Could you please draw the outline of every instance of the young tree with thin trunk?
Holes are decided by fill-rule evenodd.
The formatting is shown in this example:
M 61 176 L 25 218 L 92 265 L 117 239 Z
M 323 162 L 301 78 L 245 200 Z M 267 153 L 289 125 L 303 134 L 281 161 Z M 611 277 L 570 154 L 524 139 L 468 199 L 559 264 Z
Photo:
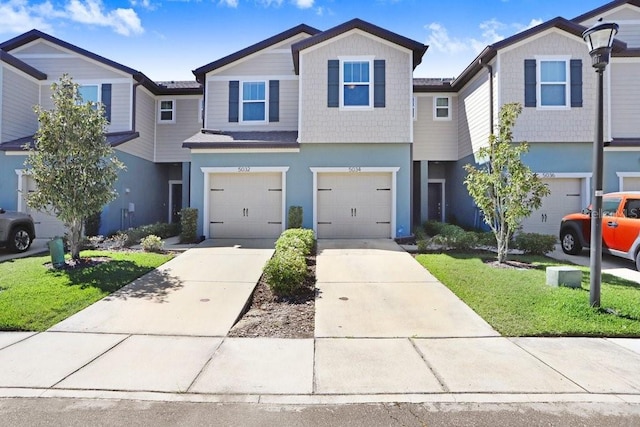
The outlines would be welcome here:
M 105 134 L 107 122 L 101 105 L 83 100 L 73 79 L 65 74 L 58 82 L 51 85 L 52 91 L 53 110 L 46 110 L 39 106 L 34 107 L 40 126 L 35 136 L 34 147 L 28 147 L 29 152 L 25 165 L 36 184 L 36 190 L 27 197 L 27 204 L 34 209 L 50 211 L 65 223 L 68 229 L 68 241 L 73 259 L 79 259 L 80 244 L 83 232 L 83 223 L 86 218 L 102 209 L 104 205 L 114 200 L 117 195 L 114 186 L 120 169 L 125 167 L 116 157 L 113 148 L 107 144 Z
M 499 263 L 504 263 L 507 257 L 510 241 L 515 231 L 519 228 L 521 221 L 541 206 L 542 198 L 549 194 L 548 186 L 522 162 L 521 155 L 529 150 L 526 143 L 513 143 L 512 129 L 518 116 L 523 111 L 520 103 L 511 103 L 503 105 L 499 114 L 499 127 L 497 135 L 493 134 L 489 136 L 489 144 L 479 150 L 478 155 L 485 163 L 477 167 L 469 164 L 465 165 L 465 169 L 468 174 L 464 182 L 471 196 L 482 213 L 485 222 L 491 229 L 497 241 L 497 259 Z

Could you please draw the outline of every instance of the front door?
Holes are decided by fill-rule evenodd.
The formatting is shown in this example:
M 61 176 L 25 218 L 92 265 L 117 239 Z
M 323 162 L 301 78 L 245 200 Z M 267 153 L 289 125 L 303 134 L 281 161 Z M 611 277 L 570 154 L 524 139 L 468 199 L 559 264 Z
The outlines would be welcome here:
M 180 212 L 182 208 L 182 183 L 171 183 L 170 186 L 171 203 L 170 212 L 170 219 L 169 217 L 171 223 L 180 223 Z
M 443 183 L 439 182 L 428 182 L 428 219 L 435 221 L 443 221 L 443 212 L 442 200 L 443 190 Z

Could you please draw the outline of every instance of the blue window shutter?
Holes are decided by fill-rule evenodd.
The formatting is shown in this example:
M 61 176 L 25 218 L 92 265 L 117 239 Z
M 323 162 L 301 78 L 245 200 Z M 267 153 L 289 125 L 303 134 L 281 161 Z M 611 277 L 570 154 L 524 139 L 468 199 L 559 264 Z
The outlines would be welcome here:
M 328 107 L 339 107 L 339 60 L 328 60 Z
M 374 108 L 380 108 L 385 107 L 385 60 L 374 60 Z
M 107 121 L 111 121 L 112 88 L 112 84 L 102 84 L 101 89 L 101 101 L 104 106 L 105 117 Z
M 229 81 L 229 103 L 228 122 L 239 122 L 239 81 Z
M 269 122 L 279 122 L 279 80 L 269 80 Z
M 572 59 L 570 62 L 571 90 L 571 107 L 583 107 L 582 90 L 582 60 L 578 59 Z
M 525 107 L 537 107 L 536 90 L 536 59 L 526 59 L 524 62 L 524 72 L 525 94 Z

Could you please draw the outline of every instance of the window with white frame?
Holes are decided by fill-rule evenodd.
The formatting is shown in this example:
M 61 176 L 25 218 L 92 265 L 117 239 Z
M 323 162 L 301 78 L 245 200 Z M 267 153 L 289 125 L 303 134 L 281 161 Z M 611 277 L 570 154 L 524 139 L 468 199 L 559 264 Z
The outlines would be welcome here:
M 175 123 L 175 113 L 176 113 L 175 109 L 176 105 L 175 100 L 169 99 L 163 99 L 159 101 L 158 118 L 158 123 Z
M 568 107 L 569 91 L 570 86 L 568 81 L 569 71 L 568 72 L 569 61 L 562 59 L 539 59 L 538 64 L 539 75 L 538 82 L 538 98 L 540 107 Z
M 372 107 L 373 104 L 372 99 L 373 95 L 371 74 L 372 64 L 372 60 L 342 60 L 341 65 L 341 106 L 346 107 Z
M 417 105 L 418 101 L 416 96 L 413 96 L 412 99 L 411 110 L 412 114 L 412 118 L 415 122 L 417 119 L 417 110 L 418 106 Z
M 433 116 L 434 120 L 451 120 L 451 97 L 440 97 L 436 96 L 434 99 Z
M 99 85 L 80 85 L 78 88 L 78 93 L 82 99 L 82 103 L 92 102 L 96 104 L 100 101 L 100 94 Z
M 241 121 L 246 122 L 262 122 L 266 121 L 266 82 L 262 81 L 252 82 L 246 81 L 248 82 L 242 82 L 241 88 L 242 92 L 241 97 L 242 102 L 241 111 L 242 112 Z

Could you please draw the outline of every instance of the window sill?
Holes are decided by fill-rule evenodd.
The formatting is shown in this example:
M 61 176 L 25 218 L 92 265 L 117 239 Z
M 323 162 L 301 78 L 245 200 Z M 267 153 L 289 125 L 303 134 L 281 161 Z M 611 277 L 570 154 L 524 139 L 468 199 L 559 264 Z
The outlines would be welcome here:
M 569 106 L 538 106 L 537 105 L 536 110 L 543 111 L 557 111 L 569 110 L 573 109 Z
M 341 111 L 371 111 L 375 109 L 371 106 L 340 106 L 339 109 Z

